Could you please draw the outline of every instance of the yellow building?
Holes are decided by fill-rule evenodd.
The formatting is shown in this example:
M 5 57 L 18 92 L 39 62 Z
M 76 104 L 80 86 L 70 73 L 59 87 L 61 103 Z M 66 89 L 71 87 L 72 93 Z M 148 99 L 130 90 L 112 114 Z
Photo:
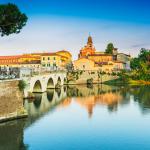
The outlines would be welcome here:
M 88 59 L 95 61 L 97 63 L 105 62 L 112 61 L 113 61 L 113 56 L 109 54 L 96 54 L 98 53 L 91 55 L 88 56 Z
M 67 51 L 63 50 L 55 53 L 35 53 L 19 55 L 11 56 L 0 56 L 0 67 L 19 67 L 17 68 L 23 67 L 30 68 L 36 70 L 42 67 L 56 70 L 57 69 L 61 69 L 65 67 L 65 65 L 72 61 L 72 55 Z
M 65 50 L 61 50 L 63 51 L 59 51 L 55 53 L 61 56 L 61 59 L 62 67 L 66 67 L 64 66 L 66 65 L 72 61 L 72 57 L 71 53 Z
M 41 55 L 41 64 L 43 68 L 46 68 L 50 70 L 56 70 L 61 69 L 62 65 L 61 60 L 61 56 L 55 53 L 45 53 Z
M 100 68 L 95 66 L 95 62 L 86 58 L 81 58 L 73 62 L 74 69 L 77 70 L 82 70 L 86 71 L 91 70 L 97 70 Z
M 18 67 L 16 68 L 25 67 L 32 68 L 34 65 L 35 69 L 36 67 L 40 67 L 40 63 L 41 65 L 39 58 L 40 57 L 36 57 L 28 55 L 17 55 L 15 56 L 0 56 L 0 67 Z
M 123 62 L 117 61 L 108 61 L 110 62 L 106 62 L 99 66 L 99 70 L 103 71 L 107 73 L 117 72 L 123 69 L 125 69 L 125 64 Z
M 25 63 L 29 62 L 34 61 L 39 61 L 40 60 L 40 56 L 38 56 L 31 54 L 24 54 L 20 56 L 19 62 L 22 63 L 27 62 Z

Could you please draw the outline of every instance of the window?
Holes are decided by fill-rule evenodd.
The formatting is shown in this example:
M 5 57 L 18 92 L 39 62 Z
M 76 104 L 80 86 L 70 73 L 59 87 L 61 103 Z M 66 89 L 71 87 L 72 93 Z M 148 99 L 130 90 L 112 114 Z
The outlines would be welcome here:
M 43 60 L 45 60 L 45 57 L 43 57 Z
M 55 56 L 53 59 L 56 60 Z
M 85 69 L 85 65 L 83 65 L 83 69 Z
M 50 60 L 50 57 L 48 57 L 48 60 Z

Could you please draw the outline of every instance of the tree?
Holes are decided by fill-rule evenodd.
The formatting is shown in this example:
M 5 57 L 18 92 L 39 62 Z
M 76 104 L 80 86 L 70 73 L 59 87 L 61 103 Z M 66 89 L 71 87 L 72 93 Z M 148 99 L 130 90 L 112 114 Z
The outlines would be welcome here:
M 142 48 L 139 55 L 138 54 L 138 58 L 133 58 L 131 61 L 130 65 L 131 69 L 136 70 L 141 69 L 141 67 L 142 61 L 145 65 L 146 67 L 147 65 L 149 60 L 150 54 L 150 50 L 146 50 L 145 48 Z
M 130 63 L 130 65 L 131 69 L 136 70 L 138 70 L 140 67 L 140 62 L 139 58 L 133 58 Z
M 150 54 L 150 50 L 148 50 L 144 48 L 142 48 L 140 52 L 140 53 L 137 58 L 133 58 L 131 61 L 130 66 L 132 70 L 132 78 L 137 80 L 141 80 L 150 81 L 150 69 L 149 60 Z
M 0 4 L 0 30 L 1 36 L 5 36 L 5 35 L 7 36 L 14 33 L 20 33 L 21 29 L 25 26 L 28 18 L 27 17 L 23 12 L 22 14 L 18 7 L 14 4 L 9 3 L 7 4 Z
M 139 59 L 144 62 L 147 62 L 150 55 L 150 50 L 143 48 L 141 48 L 140 53 L 138 56 Z
M 105 53 L 109 54 L 113 54 L 114 47 L 113 43 L 109 43 L 107 46 L 106 51 L 105 49 Z
M 67 63 L 65 67 L 68 72 L 72 72 L 74 69 L 73 63 L 71 62 L 68 63 L 68 65 Z

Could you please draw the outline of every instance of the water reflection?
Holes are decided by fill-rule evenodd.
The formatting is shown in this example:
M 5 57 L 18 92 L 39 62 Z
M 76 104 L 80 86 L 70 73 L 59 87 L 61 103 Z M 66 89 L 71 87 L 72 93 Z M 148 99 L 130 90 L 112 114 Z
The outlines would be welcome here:
M 53 99 L 54 94 L 54 90 L 53 89 L 49 89 L 47 92 L 47 98 L 50 103 Z
M 102 105 L 107 106 L 109 111 L 117 111 L 118 104 L 126 104 L 128 103 L 130 99 L 129 94 L 126 94 L 126 92 L 125 87 L 121 87 L 123 88 L 113 86 L 103 85 L 87 86 L 83 86 L 79 85 L 81 86 L 72 86 L 68 87 L 67 92 L 67 96 L 70 97 L 76 97 L 75 100 L 78 104 L 87 109 L 89 116 L 90 117 L 92 116 L 94 107 L 99 106 L 97 105 Z M 70 99 L 69 100 L 70 102 Z M 125 101 L 127 102 L 124 102 Z
M 85 122 L 88 124 L 84 124 L 84 127 L 78 134 L 83 131 L 85 135 L 89 132 L 92 130 L 92 134 L 91 132 L 90 135 L 94 134 L 101 138 L 102 134 L 105 129 L 105 125 L 108 126 L 109 123 L 116 123 L 120 121 L 120 128 L 124 124 L 119 120 L 126 118 L 126 122 L 130 123 L 132 121 L 127 119 L 129 116 L 129 112 L 133 113 L 132 111 L 138 110 L 141 114 L 150 116 L 150 87 L 144 86 L 115 86 L 101 85 L 87 86 L 79 85 L 77 86 L 71 86 L 63 87 L 60 89 L 55 90 L 49 89 L 46 93 L 40 94 L 35 94 L 35 99 L 31 100 L 25 100 L 24 105 L 29 115 L 28 119 L 15 121 L 8 123 L 0 125 L 0 149 L 14 150 L 18 150 L 33 149 L 40 149 L 40 147 L 35 147 L 41 142 L 36 143 L 36 139 L 32 139 L 32 137 L 40 136 L 41 133 L 43 137 L 46 137 L 45 142 L 48 138 L 54 142 L 51 143 L 49 141 L 43 146 L 49 146 L 45 148 L 54 149 L 60 149 L 56 146 L 60 144 L 58 144 L 57 138 L 62 137 L 61 140 L 66 139 L 66 135 L 70 137 L 65 141 L 67 141 L 74 137 L 74 134 L 71 134 L 72 128 L 69 134 L 62 133 L 62 128 L 59 132 L 60 135 L 55 137 L 55 135 L 52 131 L 56 129 L 59 130 L 61 124 L 65 124 L 65 126 L 61 125 L 66 133 L 70 126 L 74 126 L 75 123 L 81 124 L 81 122 Z M 97 117 L 99 110 L 103 115 L 103 121 L 108 123 L 99 128 L 96 126 L 95 128 L 85 119 L 92 120 L 96 115 Z M 105 109 L 108 114 L 116 114 L 117 111 L 121 119 L 113 122 L 107 121 L 112 117 L 105 114 L 104 111 Z M 138 124 L 145 125 L 142 121 L 136 120 L 139 114 L 134 112 L 134 121 Z M 115 135 L 118 129 L 115 125 L 110 129 L 115 131 L 115 133 L 111 135 L 111 139 L 115 140 Z M 101 122 L 102 117 L 98 116 L 93 122 L 97 124 L 97 122 Z M 131 130 L 132 125 L 128 126 L 124 126 L 124 127 L 127 132 Z M 78 113 L 79 110 L 80 112 L 76 121 L 72 123 L 72 118 L 77 118 L 75 117 Z M 32 132 L 40 132 L 35 136 L 31 134 Z M 86 118 L 82 116 L 85 110 Z M 49 144 L 53 143 L 54 147 L 50 147 Z M 47 129 L 42 127 L 46 125 L 48 124 Z M 85 138 L 89 138 L 88 136 L 83 136 L 83 140 Z M 99 146 L 99 141 L 94 144 Z M 119 110 L 125 110 L 124 114 Z M 34 125 L 38 125 L 38 129 L 36 129 Z M 71 108 L 72 115 L 69 111 L 67 111 Z M 45 130 L 50 131 L 50 133 L 44 132 Z M 79 125 L 81 126 L 75 127 L 78 129 L 83 125 Z M 88 127 L 87 131 L 86 128 L 90 125 L 91 130 Z M 150 139 L 150 135 L 147 135 L 148 139 Z M 64 144 L 69 145 L 69 142 L 67 142 Z M 98 131 L 101 131 L 101 134 L 98 134 Z M 142 115 L 141 119 L 145 119 Z M 104 142 L 106 137 L 104 135 Z M 55 112 L 57 115 L 54 117 Z M 54 127 L 58 125 L 58 128 Z M 119 149 L 123 149 L 120 146 Z M 71 118 L 68 117 L 70 114 Z M 77 141 L 81 144 L 78 145 L 84 145 Z M 63 112 L 64 116 L 61 114 Z M 111 127 L 109 125 L 108 129 Z M 53 137 L 50 135 L 53 134 Z M 34 144 L 31 142 L 35 142 Z
M 42 99 L 42 95 L 37 93 L 34 94 L 35 98 L 33 102 L 35 107 L 38 109 L 40 107 Z
M 31 102 L 27 100 L 25 103 L 25 107 L 28 111 L 30 117 L 28 118 L 38 118 L 44 114 L 48 112 L 53 110 L 53 108 L 54 108 L 65 106 L 65 107 L 71 105 L 72 100 L 73 101 L 79 105 L 87 110 L 89 117 L 92 117 L 94 107 L 102 106 L 107 107 L 108 111 L 110 112 L 114 112 L 118 110 L 118 107 L 122 107 L 129 104 L 130 102 L 131 97 L 133 97 L 135 102 L 138 102 L 140 107 L 141 107 L 142 111 L 146 111 L 145 107 L 146 108 L 150 108 L 150 95 L 149 90 L 150 92 L 150 87 L 142 86 L 129 86 L 118 86 L 98 85 L 90 86 L 90 87 L 82 85 L 77 85 L 79 86 L 69 86 L 58 89 L 53 90 L 51 89 L 46 92 L 47 93 L 39 94 L 35 94 L 35 99 Z M 76 98 L 74 99 L 71 98 Z M 34 116 L 39 116 L 37 117 Z
M 14 121 L 6 123 L 1 124 L 0 127 L 0 150 L 26 150 L 28 149 L 28 145 L 25 145 L 24 142 L 24 128 L 26 120 L 17 120 L 19 121 Z
M 134 100 L 136 103 L 137 101 L 143 113 L 145 113 L 149 112 L 150 104 L 150 86 L 142 86 L 136 87 L 138 86 L 133 86 L 130 90 L 130 94 L 132 94 L 134 98 Z

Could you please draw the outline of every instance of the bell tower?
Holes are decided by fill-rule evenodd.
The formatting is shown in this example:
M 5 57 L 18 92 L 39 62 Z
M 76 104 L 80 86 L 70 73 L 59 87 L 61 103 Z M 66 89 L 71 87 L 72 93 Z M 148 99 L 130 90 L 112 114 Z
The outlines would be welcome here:
M 93 41 L 91 36 L 89 35 L 87 42 L 87 45 L 85 46 L 81 49 L 78 57 L 81 58 L 86 58 L 90 55 L 95 54 L 95 50 L 96 51 L 94 46 L 93 45 Z
M 93 41 L 91 36 L 89 35 L 87 43 L 87 46 L 92 48 L 93 46 Z

